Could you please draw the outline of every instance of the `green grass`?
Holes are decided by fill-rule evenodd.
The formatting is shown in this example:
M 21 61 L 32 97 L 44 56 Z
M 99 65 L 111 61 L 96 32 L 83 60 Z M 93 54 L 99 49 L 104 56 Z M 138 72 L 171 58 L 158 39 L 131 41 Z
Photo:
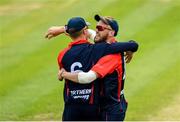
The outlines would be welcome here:
M 179 55 L 180 49 L 180 1 L 178 0 L 95 0 L 77 1 L 79 0 L 5 0 L 1 0 L 0 3 L 0 120 L 61 120 L 63 108 L 63 82 L 57 81 L 57 56 L 60 50 L 66 47 L 70 40 L 68 37 L 64 36 L 57 37 L 49 41 L 44 39 L 44 35 L 48 28 L 53 25 L 64 25 L 70 17 L 77 16 L 82 16 L 92 24 L 93 30 L 96 24 L 92 16 L 97 13 L 104 15 L 110 15 L 117 19 L 120 25 L 120 30 L 118 38 L 121 41 L 131 39 L 136 39 L 140 45 L 139 51 L 135 54 L 134 59 L 130 64 L 127 64 L 127 75 L 125 87 L 125 91 L 126 97 L 129 103 L 126 120 L 164 120 L 164 114 L 168 114 L 170 118 L 166 120 L 180 120 L 180 116 L 173 116 L 173 113 L 161 113 L 167 105 L 170 108 L 179 104 L 171 101 L 180 95 L 179 85 L 180 78 L 179 74 L 180 70 L 180 57 Z M 174 108 L 175 111 L 180 112 Z

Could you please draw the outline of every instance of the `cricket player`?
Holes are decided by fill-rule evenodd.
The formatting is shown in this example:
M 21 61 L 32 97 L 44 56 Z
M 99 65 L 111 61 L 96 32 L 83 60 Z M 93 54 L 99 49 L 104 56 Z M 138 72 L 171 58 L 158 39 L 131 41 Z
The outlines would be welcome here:
M 108 54 L 121 52 L 128 51 L 133 51 L 133 52 L 137 50 L 138 46 L 135 42 L 123 43 L 116 43 L 110 44 L 106 43 L 90 44 L 87 40 L 88 33 L 87 30 L 87 25 L 83 18 L 77 17 L 76 17 L 69 20 L 67 25 L 66 27 L 66 31 L 69 35 L 73 41 L 69 45 L 69 47 L 60 52 L 59 56 L 58 57 L 58 61 L 60 68 L 64 68 L 67 71 L 73 73 L 81 71 L 85 72 L 89 71 L 94 64 L 102 57 Z M 70 80 L 65 79 L 64 96 L 65 106 L 63 116 L 63 120 L 90 120 L 98 120 L 99 110 L 99 82 L 95 81 L 91 83 L 84 85 L 77 83 L 75 83 Z M 104 30 L 109 30 L 113 31 L 109 35 L 114 35 L 114 30 L 107 26 L 108 27 L 104 27 Z
M 100 96 L 100 110 L 101 120 L 106 121 L 123 121 L 125 117 L 125 115 L 127 108 L 127 103 L 124 96 L 124 90 L 125 72 L 125 68 L 124 53 L 119 54 L 110 55 L 102 57 L 93 67 L 92 67 L 90 71 L 86 72 L 74 73 L 67 72 L 63 69 L 58 73 L 62 75 L 59 77 L 62 77 L 81 84 L 86 84 L 90 83 L 98 78 L 102 78 L 99 81 L 101 85 Z M 108 25 L 112 26 L 112 29 L 116 30 L 117 25 L 116 21 L 111 18 L 107 17 L 102 17 L 98 15 L 95 16 L 96 21 L 98 21 L 97 27 L 97 34 L 95 40 L 97 42 L 104 40 L 110 40 L 109 43 L 113 43 L 117 41 L 112 37 L 108 37 L 108 35 L 101 35 L 100 32 L 103 31 L 102 27 L 106 27 Z M 113 35 L 116 36 L 117 32 Z

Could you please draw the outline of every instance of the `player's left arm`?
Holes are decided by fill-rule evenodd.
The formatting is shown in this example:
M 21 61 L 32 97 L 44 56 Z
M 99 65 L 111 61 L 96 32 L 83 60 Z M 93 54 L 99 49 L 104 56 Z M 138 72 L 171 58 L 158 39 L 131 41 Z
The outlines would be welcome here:
M 66 79 L 70 80 L 76 83 L 85 84 L 91 83 L 92 82 L 98 78 L 102 78 L 109 73 L 113 72 L 117 66 L 119 62 L 119 57 L 121 56 L 117 54 L 115 55 L 110 55 L 102 57 L 92 68 L 90 71 L 86 72 L 73 73 L 67 72 L 63 69 L 62 68 L 59 74 L 61 74 L 61 78 L 62 77 Z
M 61 68 L 58 73 L 58 77 L 60 77 L 70 80 L 74 82 L 78 82 L 78 73 L 74 73 L 68 72 L 63 68 Z
M 65 71 L 63 68 L 60 70 L 59 69 L 58 77 L 63 77 L 61 78 L 67 79 L 76 83 L 85 84 L 91 83 L 93 81 L 99 77 L 97 73 L 93 71 L 90 70 L 89 72 L 85 72 L 73 73 Z
M 128 51 L 126 52 L 125 53 L 125 59 L 126 63 L 130 63 L 131 59 L 132 60 L 134 53 L 135 52 Z
M 106 44 L 106 46 L 107 46 L 105 51 L 105 55 L 111 54 L 120 53 L 128 51 L 135 52 L 137 51 L 139 46 L 138 43 L 132 40 L 128 41 L 130 42 L 118 42 L 110 44 Z

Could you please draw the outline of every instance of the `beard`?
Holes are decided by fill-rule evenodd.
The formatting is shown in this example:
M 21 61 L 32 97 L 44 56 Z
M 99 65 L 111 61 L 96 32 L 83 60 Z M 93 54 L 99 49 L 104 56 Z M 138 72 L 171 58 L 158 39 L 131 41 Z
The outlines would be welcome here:
M 106 42 L 108 37 L 108 35 L 102 36 L 100 36 L 99 34 L 95 36 L 95 40 L 94 41 L 95 43 L 99 43 Z

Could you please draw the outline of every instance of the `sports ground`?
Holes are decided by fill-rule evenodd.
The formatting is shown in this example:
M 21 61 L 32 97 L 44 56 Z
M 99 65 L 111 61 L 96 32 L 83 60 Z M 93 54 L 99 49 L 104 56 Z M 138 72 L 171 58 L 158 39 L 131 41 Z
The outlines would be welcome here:
M 120 30 L 117 39 L 120 41 L 127 41 L 131 39 L 137 40 L 140 46 L 131 63 L 127 65 L 125 89 L 125 96 L 129 103 L 126 120 L 180 120 L 180 46 L 180 0 L 0 0 L 0 120 L 61 120 L 63 105 L 63 82 L 57 81 L 57 70 L 58 72 L 57 57 L 58 53 L 61 49 L 65 48 L 70 41 L 70 39 L 64 35 L 50 40 L 44 38 L 45 33 L 50 26 L 55 25 L 64 25 L 70 17 L 77 16 L 81 16 L 91 23 L 91 28 L 95 30 L 95 23 L 93 16 L 97 13 L 104 16 L 107 15 L 113 16 L 120 24 Z

